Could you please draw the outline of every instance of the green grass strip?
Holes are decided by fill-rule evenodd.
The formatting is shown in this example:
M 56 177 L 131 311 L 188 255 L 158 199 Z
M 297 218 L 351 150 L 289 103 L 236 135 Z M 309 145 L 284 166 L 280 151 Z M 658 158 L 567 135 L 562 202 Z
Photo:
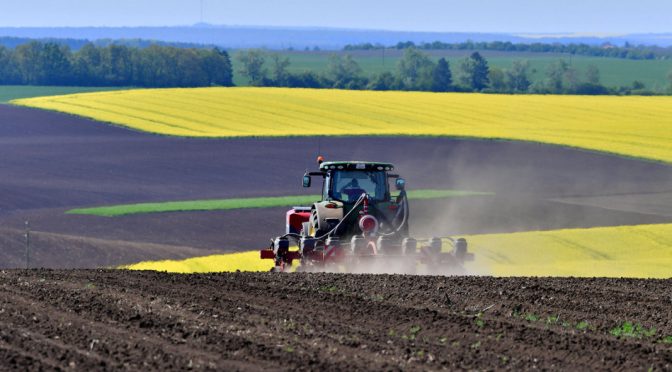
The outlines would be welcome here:
M 253 208 L 286 207 L 305 205 L 310 205 L 321 197 L 317 195 L 301 195 L 295 196 L 219 199 L 203 200 L 131 204 L 67 210 L 66 214 L 91 215 L 109 217 L 140 214 L 170 212 L 195 211 L 227 210 Z M 484 195 L 493 195 L 488 193 L 458 190 L 414 190 L 408 192 L 409 199 L 419 200 L 424 199 L 436 199 L 452 197 Z

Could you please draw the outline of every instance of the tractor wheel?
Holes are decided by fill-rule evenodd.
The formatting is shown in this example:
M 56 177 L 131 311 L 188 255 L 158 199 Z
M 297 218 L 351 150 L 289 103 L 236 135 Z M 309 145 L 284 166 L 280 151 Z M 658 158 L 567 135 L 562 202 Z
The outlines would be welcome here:
M 329 232 L 326 226 L 322 226 L 321 219 L 316 209 L 315 208 L 312 212 L 311 218 L 309 222 L 310 229 L 313 237 L 320 237 L 328 233 Z

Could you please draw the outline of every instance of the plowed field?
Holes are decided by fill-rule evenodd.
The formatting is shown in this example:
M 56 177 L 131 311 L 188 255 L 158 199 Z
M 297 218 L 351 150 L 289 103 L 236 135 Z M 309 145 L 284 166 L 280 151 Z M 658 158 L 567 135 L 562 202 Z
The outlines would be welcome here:
M 411 189 L 454 189 L 495 192 L 491 195 L 445 199 L 441 201 L 411 200 L 412 232 L 418 237 L 464 235 L 572 228 L 669 223 L 672 195 L 672 168 L 667 165 L 526 142 L 488 141 L 417 137 L 380 137 L 203 139 L 166 137 L 136 132 L 54 112 L 0 105 L 0 268 L 25 267 L 24 223 L 29 219 L 33 231 L 30 258 L 31 267 L 68 268 L 106 267 L 149 260 L 176 259 L 267 247 L 269 238 L 283 232 L 286 208 L 246 209 L 225 211 L 164 213 L 115 217 L 65 215 L 68 209 L 143 202 L 294 195 L 316 193 L 317 187 L 304 191 L 299 182 L 304 171 L 312 168 L 318 151 L 329 159 L 358 159 L 383 160 L 395 163 Z M 605 207 L 602 198 L 620 200 Z
M 33 271 L 0 271 L 0 362 L 5 368 L 98 370 L 133 369 L 258 370 L 264 368 L 288 370 L 395 370 L 482 369 L 647 370 L 662 370 L 672 368 L 672 281 L 664 280 L 430 277 L 318 274 L 262 274 L 180 275 L 143 272 L 107 271 Z

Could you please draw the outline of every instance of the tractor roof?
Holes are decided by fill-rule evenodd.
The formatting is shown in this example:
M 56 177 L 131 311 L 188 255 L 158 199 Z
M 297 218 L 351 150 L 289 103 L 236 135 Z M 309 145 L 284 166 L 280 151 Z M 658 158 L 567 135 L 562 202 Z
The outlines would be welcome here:
M 359 170 L 363 171 L 368 170 L 381 170 L 390 171 L 394 169 L 394 165 L 390 163 L 375 162 L 355 161 L 331 161 L 329 162 L 323 162 L 320 166 L 320 170 L 324 171 L 332 169 L 347 170 Z

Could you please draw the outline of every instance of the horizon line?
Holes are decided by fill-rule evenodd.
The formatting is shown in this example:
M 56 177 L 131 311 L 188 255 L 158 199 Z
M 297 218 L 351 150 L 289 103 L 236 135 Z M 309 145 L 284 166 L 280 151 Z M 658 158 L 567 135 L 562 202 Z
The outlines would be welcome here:
M 620 37 L 636 35 L 672 35 L 672 32 L 604 32 L 568 31 L 546 32 L 520 31 L 442 31 L 410 30 L 336 27 L 324 26 L 296 26 L 284 25 L 280 26 L 268 25 L 251 25 L 219 24 L 203 23 L 199 22 L 194 24 L 156 25 L 117 25 L 113 26 L 107 25 L 68 26 L 64 25 L 52 26 L 4 26 L 0 25 L 0 29 L 82 29 L 86 28 L 93 29 L 125 29 L 158 28 L 181 28 L 224 29 L 228 28 L 233 29 L 300 30 L 321 30 L 330 31 L 363 32 L 406 33 L 427 34 L 486 34 L 505 35 L 529 38 L 581 38 L 590 37 L 599 38 Z

